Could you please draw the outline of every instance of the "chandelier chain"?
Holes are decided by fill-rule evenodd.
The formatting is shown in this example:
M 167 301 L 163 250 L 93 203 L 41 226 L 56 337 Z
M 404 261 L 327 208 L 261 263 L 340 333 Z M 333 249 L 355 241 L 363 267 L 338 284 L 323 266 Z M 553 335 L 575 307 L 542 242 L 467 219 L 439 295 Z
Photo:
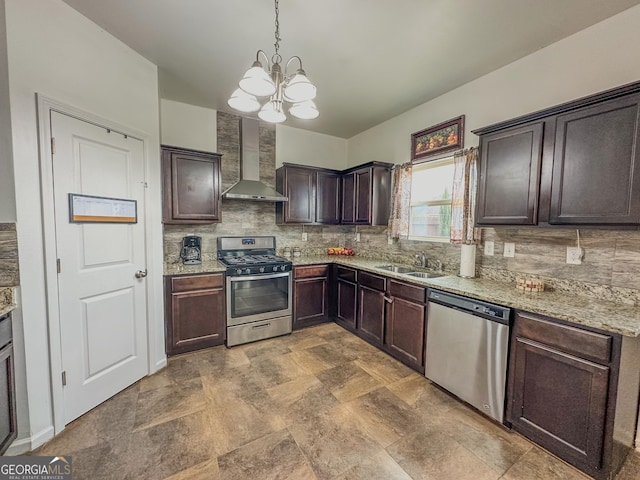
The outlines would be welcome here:
M 275 40 L 276 40 L 274 44 L 275 48 L 275 54 L 278 55 L 279 47 L 279 43 L 281 39 L 279 32 L 279 1 L 275 0 Z

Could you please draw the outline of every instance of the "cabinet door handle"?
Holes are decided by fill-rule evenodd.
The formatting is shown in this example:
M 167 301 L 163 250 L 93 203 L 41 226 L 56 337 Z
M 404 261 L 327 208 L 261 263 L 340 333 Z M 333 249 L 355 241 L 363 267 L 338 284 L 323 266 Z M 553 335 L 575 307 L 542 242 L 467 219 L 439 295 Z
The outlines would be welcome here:
M 386 302 L 391 304 L 392 302 L 393 304 L 394 298 L 392 297 L 390 298 L 386 296 L 383 297 Z
M 256 329 L 265 328 L 270 326 L 272 324 L 268 323 L 266 324 L 265 324 L 254 326 L 251 328 Z

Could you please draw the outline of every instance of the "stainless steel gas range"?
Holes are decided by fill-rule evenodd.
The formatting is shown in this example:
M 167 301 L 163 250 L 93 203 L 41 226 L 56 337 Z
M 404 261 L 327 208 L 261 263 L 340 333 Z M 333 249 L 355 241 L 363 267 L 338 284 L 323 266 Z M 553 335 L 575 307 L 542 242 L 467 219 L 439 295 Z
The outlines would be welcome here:
M 217 237 L 218 260 L 226 266 L 227 334 L 227 347 L 233 346 L 291 333 L 292 329 L 292 295 L 291 262 L 285 258 L 276 256 L 276 242 L 274 236 L 257 236 L 253 237 Z

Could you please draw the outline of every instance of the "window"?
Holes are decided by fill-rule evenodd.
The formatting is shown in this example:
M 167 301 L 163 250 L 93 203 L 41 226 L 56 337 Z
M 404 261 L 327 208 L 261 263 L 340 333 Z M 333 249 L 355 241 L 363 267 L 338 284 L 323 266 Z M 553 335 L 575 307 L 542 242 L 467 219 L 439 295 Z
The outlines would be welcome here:
M 454 164 L 453 157 L 444 159 L 413 165 L 412 174 L 411 201 L 409 235 L 409 239 L 418 240 L 448 242 L 450 237 L 451 215 L 451 193 L 454 175 Z

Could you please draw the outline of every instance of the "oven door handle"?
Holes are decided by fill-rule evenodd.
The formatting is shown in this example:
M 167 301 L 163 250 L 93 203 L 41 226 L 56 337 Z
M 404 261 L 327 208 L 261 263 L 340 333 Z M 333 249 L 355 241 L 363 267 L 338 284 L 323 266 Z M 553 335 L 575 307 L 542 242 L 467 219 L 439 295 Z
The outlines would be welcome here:
M 262 280 L 277 278 L 290 276 L 291 272 L 283 272 L 279 273 L 268 273 L 259 275 L 249 276 L 228 276 L 227 279 L 231 282 L 243 281 Z

